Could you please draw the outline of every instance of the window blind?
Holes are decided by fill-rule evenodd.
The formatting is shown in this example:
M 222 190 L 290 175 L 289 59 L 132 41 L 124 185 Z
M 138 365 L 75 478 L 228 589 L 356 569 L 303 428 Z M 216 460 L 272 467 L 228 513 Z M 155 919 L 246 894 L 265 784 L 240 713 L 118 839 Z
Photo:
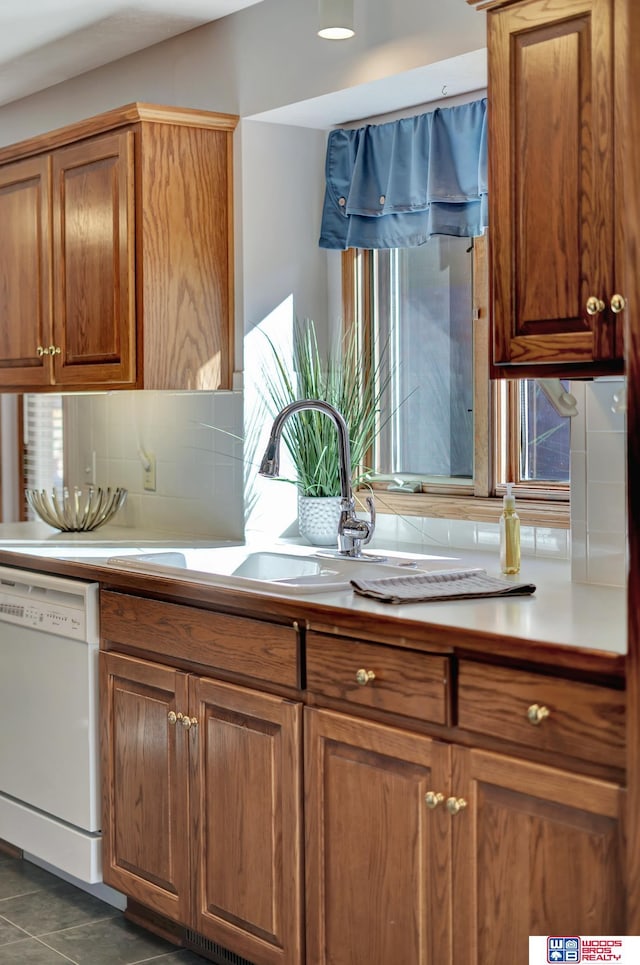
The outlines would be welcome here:
M 63 429 L 62 398 L 61 394 L 24 394 L 23 399 L 23 488 L 49 489 L 63 486 Z M 38 518 L 27 505 L 26 510 L 26 518 L 32 520 Z

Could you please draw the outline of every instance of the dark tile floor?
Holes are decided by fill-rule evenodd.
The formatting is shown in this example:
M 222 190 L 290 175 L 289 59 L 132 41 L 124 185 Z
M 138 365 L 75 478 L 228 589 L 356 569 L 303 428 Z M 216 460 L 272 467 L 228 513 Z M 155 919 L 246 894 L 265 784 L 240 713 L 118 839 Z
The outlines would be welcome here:
M 0 853 L 0 965 L 62 965 L 69 962 L 78 965 L 131 965 L 150 962 L 159 965 L 205 965 L 206 960 L 186 950 L 182 950 L 128 922 L 118 910 L 29 862 L 16 859 Z

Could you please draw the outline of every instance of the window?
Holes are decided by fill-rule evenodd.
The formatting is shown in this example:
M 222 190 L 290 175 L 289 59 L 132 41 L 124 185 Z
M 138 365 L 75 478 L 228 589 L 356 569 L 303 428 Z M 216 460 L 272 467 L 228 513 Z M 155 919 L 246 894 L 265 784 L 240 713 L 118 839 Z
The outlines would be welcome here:
M 536 380 L 490 382 L 489 375 L 486 240 L 436 236 L 417 248 L 345 252 L 343 256 L 345 317 L 357 320 L 364 345 L 384 346 L 383 357 L 388 361 L 391 377 L 388 413 L 382 415 L 378 441 L 369 461 L 379 510 L 483 519 L 494 517 L 487 500 L 502 494 L 506 481 L 514 481 L 518 495 L 529 499 L 528 521 L 546 525 L 568 525 L 569 419 L 558 414 Z M 397 487 L 403 485 L 412 495 L 403 494 L 402 509 L 397 508 Z M 474 500 L 452 501 L 451 496 L 470 497 Z
M 436 236 L 426 244 L 415 248 L 372 251 L 372 344 L 386 346 L 385 359 L 389 368 L 391 391 L 391 416 L 380 431 L 374 455 L 374 465 L 377 473 L 407 476 L 414 475 L 436 482 L 473 481 L 473 450 L 474 432 L 472 303 L 472 247 L 468 238 Z
M 48 489 L 61 488 L 63 484 L 63 423 L 62 396 L 58 394 L 24 394 L 22 404 L 22 435 L 23 439 L 22 474 L 23 488 Z M 25 518 L 31 520 L 38 518 L 29 506 L 24 508 Z

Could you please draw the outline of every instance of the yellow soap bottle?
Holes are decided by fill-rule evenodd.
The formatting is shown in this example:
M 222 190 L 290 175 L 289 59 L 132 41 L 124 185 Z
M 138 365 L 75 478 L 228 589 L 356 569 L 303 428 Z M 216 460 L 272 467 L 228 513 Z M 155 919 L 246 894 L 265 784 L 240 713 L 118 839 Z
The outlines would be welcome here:
M 503 509 L 500 519 L 500 560 L 502 573 L 509 575 L 519 574 L 520 569 L 520 559 L 521 555 L 520 544 L 520 520 L 516 511 L 515 498 L 512 493 L 512 484 L 507 482 L 506 487 L 507 491 L 503 499 Z

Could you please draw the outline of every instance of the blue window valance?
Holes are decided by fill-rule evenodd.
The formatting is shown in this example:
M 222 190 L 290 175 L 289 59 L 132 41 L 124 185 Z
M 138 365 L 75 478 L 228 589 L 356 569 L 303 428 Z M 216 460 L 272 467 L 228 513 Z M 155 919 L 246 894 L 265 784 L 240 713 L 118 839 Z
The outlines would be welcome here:
M 487 168 L 486 97 L 473 102 L 391 122 L 348 130 L 338 128 L 329 134 L 325 170 L 326 180 L 320 246 L 333 249 L 414 247 L 423 244 L 432 235 L 476 236 L 482 234 L 487 225 Z

